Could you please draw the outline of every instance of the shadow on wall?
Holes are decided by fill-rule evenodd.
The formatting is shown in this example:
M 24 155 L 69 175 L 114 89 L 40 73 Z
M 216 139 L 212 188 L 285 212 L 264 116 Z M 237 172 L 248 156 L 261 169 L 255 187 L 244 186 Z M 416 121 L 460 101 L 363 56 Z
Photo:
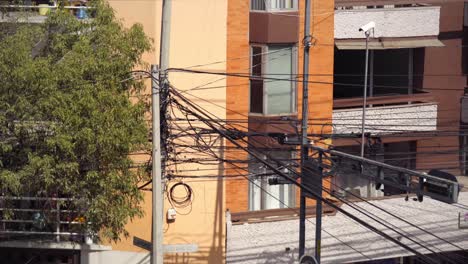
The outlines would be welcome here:
M 164 256 L 165 263 L 183 264 L 187 263 L 212 263 L 221 264 L 226 262 L 225 251 L 226 229 L 224 206 L 224 182 L 222 178 L 217 180 L 216 185 L 215 207 L 214 214 L 207 213 L 207 219 L 213 219 L 213 223 L 212 228 L 213 228 L 212 237 L 210 238 L 211 246 L 207 247 L 199 246 L 198 252 L 194 253 L 187 253 L 169 254 Z M 225 170 L 223 162 L 218 165 L 218 175 L 223 175 Z M 219 157 L 224 158 L 224 142 L 221 141 Z M 197 226 L 193 226 L 194 230 L 196 230 Z M 202 212 L 194 212 L 197 213 L 204 213 Z

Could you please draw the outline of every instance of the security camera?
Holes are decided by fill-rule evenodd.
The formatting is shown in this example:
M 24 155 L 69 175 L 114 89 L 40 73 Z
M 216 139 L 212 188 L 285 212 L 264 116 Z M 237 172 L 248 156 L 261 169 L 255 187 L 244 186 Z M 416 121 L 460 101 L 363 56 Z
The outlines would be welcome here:
M 375 22 L 371 21 L 373 22 L 369 22 L 368 24 L 364 25 L 358 29 L 360 30 L 358 31 L 362 31 L 366 32 L 370 31 L 370 30 L 375 28 Z

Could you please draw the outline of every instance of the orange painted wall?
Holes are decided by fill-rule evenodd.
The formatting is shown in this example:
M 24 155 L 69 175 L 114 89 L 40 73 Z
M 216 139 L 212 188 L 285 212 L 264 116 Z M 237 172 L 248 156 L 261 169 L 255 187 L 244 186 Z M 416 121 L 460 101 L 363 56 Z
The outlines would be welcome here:
M 333 103 L 333 72 L 334 50 L 334 0 L 325 1 L 313 1 L 311 25 L 311 32 L 314 38 L 315 45 L 310 49 L 310 56 L 309 111 L 310 133 L 331 133 L 331 122 Z M 230 0 L 228 11 L 228 47 L 227 54 L 228 58 L 249 57 L 249 11 L 248 0 Z M 227 100 L 227 118 L 232 119 L 247 119 L 249 107 L 249 87 L 247 78 L 227 77 L 227 83 L 228 87 L 226 96 Z M 226 207 L 232 212 L 248 211 L 248 204 L 249 182 L 242 178 L 226 180 Z M 249 59 L 227 61 L 227 72 L 241 72 L 249 75 Z M 304 1 L 299 1 L 299 36 L 298 43 L 302 43 L 304 32 Z M 303 54 L 302 45 L 298 45 L 299 49 L 298 66 L 298 73 L 302 74 L 303 62 Z M 226 158 L 247 159 L 248 155 L 237 152 Z M 302 101 L 302 84 L 297 86 L 298 102 Z M 247 173 L 231 168 L 225 173 L 230 174 Z M 299 116 L 302 111 L 300 102 L 298 110 Z M 245 131 L 247 127 L 238 127 Z M 330 186 L 324 181 L 324 187 Z M 247 166 L 239 164 L 245 168 Z
M 183 181 L 193 189 L 193 198 L 190 206 L 183 208 L 177 208 L 178 213 L 175 221 L 170 223 L 165 220 L 164 233 L 164 244 L 198 244 L 198 251 L 194 253 L 170 253 L 164 255 L 164 263 L 225 263 L 225 214 L 224 183 L 222 179 L 212 178 L 184 178 Z M 169 66 L 182 68 L 201 64 L 205 65 L 202 70 L 224 72 L 226 67 L 225 63 L 212 63 L 226 60 L 227 0 L 198 0 L 194 1 L 172 1 L 172 5 Z M 221 119 L 225 119 L 226 94 L 225 89 L 226 81 L 217 76 L 198 74 L 188 74 L 169 72 L 169 80 L 176 89 L 187 92 L 184 94 L 196 104 Z M 162 0 L 108 0 L 125 26 L 129 26 L 135 23 L 142 24 L 147 35 L 153 39 L 154 50 L 143 57 L 144 61 L 149 64 L 157 64 L 159 60 L 159 49 L 161 21 L 161 8 Z M 146 213 L 142 218 L 134 219 L 126 225 L 129 235 L 117 243 L 112 243 L 113 250 L 135 252 L 148 254 L 149 252 L 133 245 L 133 240 L 135 236 L 151 242 L 151 217 L 152 213 L 151 192 L 144 192 L 144 200 L 141 205 Z M 206 170 L 210 169 L 210 174 L 219 175 L 224 173 L 223 165 L 203 165 L 191 163 L 177 165 L 177 169 L 191 171 L 186 173 L 176 171 L 174 167 L 166 168 L 180 174 L 194 176 L 207 175 Z M 207 84 L 212 86 L 220 85 L 220 89 L 191 91 L 195 87 Z M 165 194 L 164 215 L 170 207 L 174 207 Z M 177 181 L 173 180 L 166 185 L 168 189 Z M 222 148 L 214 149 L 222 157 Z M 140 160 L 149 157 L 135 157 Z M 146 89 L 150 92 L 149 81 Z M 216 144 L 223 145 L 222 139 Z M 185 194 L 181 192 L 175 195 L 181 196 Z M 196 99 L 195 95 L 205 100 Z
M 228 0 L 227 43 L 227 60 L 226 71 L 249 74 L 249 0 Z M 227 108 L 226 113 L 227 119 L 245 120 L 236 127 L 243 131 L 247 131 L 246 127 L 247 125 L 249 106 L 249 81 L 247 78 L 227 77 L 227 87 L 226 92 Z M 248 181 L 242 178 L 234 178 L 225 180 L 226 190 L 226 208 L 232 211 L 248 211 Z M 246 174 L 246 164 L 238 164 L 240 168 L 227 164 L 226 175 Z M 240 151 L 227 151 L 226 155 L 226 159 L 247 159 L 249 155 Z M 226 143 L 226 146 L 233 147 L 232 143 Z

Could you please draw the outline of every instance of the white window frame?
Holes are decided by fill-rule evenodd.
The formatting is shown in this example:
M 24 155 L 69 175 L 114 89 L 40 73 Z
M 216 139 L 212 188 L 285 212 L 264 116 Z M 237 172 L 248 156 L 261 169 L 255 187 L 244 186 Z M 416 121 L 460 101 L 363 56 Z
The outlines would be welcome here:
M 269 45 L 263 44 L 256 44 L 254 43 L 250 45 L 250 49 L 249 51 L 250 55 L 249 66 L 250 70 L 249 89 L 249 115 L 258 116 L 280 116 L 297 115 L 297 81 L 291 81 L 291 107 L 290 112 L 274 114 L 268 114 L 268 96 L 265 90 L 265 82 L 269 81 L 268 79 L 264 80 L 263 85 L 263 100 L 262 113 L 256 113 L 251 111 L 251 93 L 250 80 L 261 79 L 268 70 L 268 63 L 269 59 L 268 57 L 269 53 L 268 51 L 270 46 L 283 46 L 285 47 L 290 46 L 292 49 L 292 75 L 296 75 L 298 71 L 298 49 L 296 44 L 273 44 Z M 262 66 L 261 77 L 253 76 L 253 69 L 252 65 L 253 61 L 253 47 L 262 47 L 262 61 L 261 59 Z M 291 75 L 290 79 L 295 79 Z
M 297 12 L 299 8 L 298 7 L 298 0 L 250 0 L 250 11 L 253 12 Z M 290 8 L 282 8 L 272 7 L 275 3 L 279 3 L 283 1 L 292 1 L 292 7 Z M 263 2 L 264 2 L 265 9 L 256 9 L 255 6 L 260 6 L 262 1 Z

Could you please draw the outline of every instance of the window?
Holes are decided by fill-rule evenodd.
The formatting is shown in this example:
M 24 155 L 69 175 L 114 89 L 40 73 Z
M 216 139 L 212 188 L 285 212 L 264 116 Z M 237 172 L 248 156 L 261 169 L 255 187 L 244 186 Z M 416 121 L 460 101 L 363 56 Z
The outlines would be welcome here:
M 297 0 L 251 0 L 251 10 L 254 11 L 265 11 L 269 12 L 280 11 L 294 11 L 298 10 L 298 4 Z
M 386 96 L 417 93 L 421 92 L 422 80 L 421 76 L 424 70 L 424 48 L 418 48 L 416 49 L 398 49 L 370 50 L 369 57 L 368 88 L 368 96 Z M 334 99 L 361 97 L 363 96 L 363 89 L 365 65 L 365 50 L 335 50 L 334 71 L 336 75 L 334 89 Z
M 467 27 L 468 27 L 468 2 L 465 2 L 464 5 L 464 26 Z
M 253 211 L 256 210 L 261 210 L 294 207 L 295 205 L 295 190 L 294 186 L 290 184 L 272 185 L 268 185 L 268 178 L 272 177 L 276 177 L 276 175 L 272 175 L 272 171 L 267 169 L 262 163 L 253 163 L 249 165 L 249 173 L 252 181 L 249 186 L 249 210 Z M 287 150 L 282 150 L 278 151 L 271 151 L 266 154 L 276 160 L 286 163 L 294 157 L 294 152 Z M 277 164 L 272 161 L 272 165 L 273 165 L 279 168 L 278 164 Z M 289 169 L 283 168 L 284 172 L 288 173 Z M 288 167 L 293 167 L 293 165 L 289 165 Z M 265 160 L 266 156 L 264 156 Z
M 295 113 L 295 86 L 294 75 L 296 71 L 296 50 L 295 46 L 274 45 L 270 46 L 258 46 L 256 45 L 251 47 L 251 67 L 250 90 L 250 112 L 255 113 L 269 115 L 277 115 Z

